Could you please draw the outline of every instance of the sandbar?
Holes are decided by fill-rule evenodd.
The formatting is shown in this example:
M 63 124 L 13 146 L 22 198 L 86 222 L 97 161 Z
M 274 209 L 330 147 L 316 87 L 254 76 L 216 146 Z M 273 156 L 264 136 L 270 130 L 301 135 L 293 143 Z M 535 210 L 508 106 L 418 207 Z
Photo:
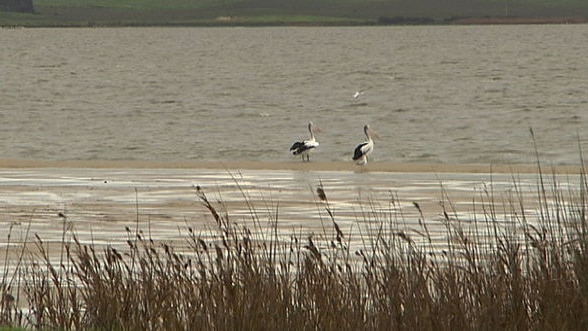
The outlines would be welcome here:
M 536 173 L 577 174 L 584 173 L 583 167 L 579 165 L 542 165 L 533 164 L 529 165 L 519 164 L 461 164 L 373 162 L 362 168 L 351 162 L 312 162 L 290 161 L 250 161 L 246 160 L 232 161 L 161 161 L 125 160 L 38 160 L 16 159 L 0 159 L 0 168 L 14 169 L 21 168 L 91 168 L 102 169 L 117 168 L 126 169 L 130 168 L 145 169 L 187 169 L 272 170 L 311 171 L 380 172 L 440 173 Z

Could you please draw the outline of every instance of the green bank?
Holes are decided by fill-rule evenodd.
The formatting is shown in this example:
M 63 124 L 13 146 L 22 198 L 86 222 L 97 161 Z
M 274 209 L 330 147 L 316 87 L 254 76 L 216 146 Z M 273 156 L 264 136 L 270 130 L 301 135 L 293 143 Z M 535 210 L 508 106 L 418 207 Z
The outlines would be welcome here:
M 365 25 L 388 24 L 446 24 L 465 23 L 584 23 L 588 14 L 588 1 L 582 0 L 368 0 L 167 0 L 33 0 L 34 13 L 6 12 L 8 6 L 2 2 L 23 0 L 0 0 L 0 23 L 3 27 L 18 26 L 162 26 L 254 25 Z

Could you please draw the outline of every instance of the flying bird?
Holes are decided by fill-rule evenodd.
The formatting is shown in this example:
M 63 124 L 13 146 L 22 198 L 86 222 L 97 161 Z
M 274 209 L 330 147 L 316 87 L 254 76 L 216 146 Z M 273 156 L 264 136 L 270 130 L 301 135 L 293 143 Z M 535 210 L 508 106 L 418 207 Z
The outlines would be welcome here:
M 360 96 L 364 94 L 364 91 L 360 90 L 358 90 L 354 93 L 353 97 L 354 99 L 358 99 Z
M 374 142 L 372 136 L 377 138 L 379 136 L 371 130 L 367 123 L 364 127 L 364 132 L 368 140 L 364 142 L 357 145 L 354 151 L 353 159 L 357 165 L 363 166 L 363 165 L 367 164 L 368 160 L 368 155 L 372 153 L 374 148 Z
M 310 138 L 306 140 L 296 142 L 289 148 L 293 155 L 300 155 L 303 161 L 310 161 L 310 153 L 316 149 L 320 145 L 316 140 L 314 135 L 314 131 L 313 122 L 308 122 L 308 129 L 310 133 Z

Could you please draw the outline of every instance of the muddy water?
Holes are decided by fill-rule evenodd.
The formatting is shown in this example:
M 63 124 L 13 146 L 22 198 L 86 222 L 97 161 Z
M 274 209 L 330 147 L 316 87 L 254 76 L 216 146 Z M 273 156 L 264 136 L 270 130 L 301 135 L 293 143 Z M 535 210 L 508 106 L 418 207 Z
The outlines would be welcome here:
M 362 129 L 367 122 L 380 133 L 373 156 L 373 162 L 473 164 L 532 164 L 536 156 L 528 128 L 533 128 L 542 159 L 557 165 L 579 164 L 578 142 L 586 150 L 588 123 L 586 104 L 588 54 L 586 25 L 556 25 L 379 27 L 343 27 L 193 28 L 13 29 L 0 29 L 0 100 L 0 158 L 8 159 L 55 160 L 236 161 L 290 161 L 288 148 L 295 140 L 307 137 L 306 123 L 311 120 L 322 129 L 315 161 L 349 161 L 355 145 L 364 139 Z M 360 98 L 352 98 L 357 90 L 365 91 Z

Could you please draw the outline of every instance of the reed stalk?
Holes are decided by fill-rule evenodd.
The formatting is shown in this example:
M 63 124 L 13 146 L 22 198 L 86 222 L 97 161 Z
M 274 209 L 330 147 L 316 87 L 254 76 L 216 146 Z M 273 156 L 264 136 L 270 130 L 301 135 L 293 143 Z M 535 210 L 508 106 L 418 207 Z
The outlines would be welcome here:
M 316 206 L 324 225 L 320 233 L 308 235 L 301 231 L 286 238 L 278 233 L 279 203 L 266 196 L 264 206 L 255 206 L 248 191 L 241 189 L 247 203 L 249 219 L 233 219 L 223 201 L 213 201 L 201 187 L 195 189 L 197 201 L 209 213 L 210 231 L 195 232 L 189 225 L 184 231 L 184 247 L 155 242 L 141 231 L 138 220 L 135 229 L 126 228 L 128 240 L 125 249 L 81 244 L 74 234 L 70 240 L 63 234 L 59 261 L 54 261 L 41 237 L 35 236 L 35 254 L 18 268 L 19 277 L 30 309 L 22 319 L 14 319 L 14 308 L 5 300 L 14 289 L 15 281 L 3 273 L 1 290 L 4 298 L 0 307 L 0 324 L 38 329 L 78 330 L 83 329 L 133 330 L 194 329 L 221 330 L 407 330 L 588 329 L 588 229 L 586 217 L 587 192 L 586 175 L 581 173 L 579 191 L 563 188 L 554 175 L 546 176 L 542 166 L 537 181 L 537 215 L 531 215 L 523 197 L 523 190 L 513 177 L 513 190 L 506 196 L 500 196 L 489 182 L 473 200 L 472 217 L 462 217 L 441 186 L 442 200 L 438 219 L 427 219 L 419 203 L 414 201 L 418 227 L 412 229 L 398 197 L 392 194 L 386 207 L 367 197 L 369 208 L 358 211 L 357 231 L 342 232 L 326 187 L 320 182 L 316 189 Z M 444 226 L 444 241 L 432 229 L 440 225 Z M 506 221 L 498 215 L 509 215 Z

